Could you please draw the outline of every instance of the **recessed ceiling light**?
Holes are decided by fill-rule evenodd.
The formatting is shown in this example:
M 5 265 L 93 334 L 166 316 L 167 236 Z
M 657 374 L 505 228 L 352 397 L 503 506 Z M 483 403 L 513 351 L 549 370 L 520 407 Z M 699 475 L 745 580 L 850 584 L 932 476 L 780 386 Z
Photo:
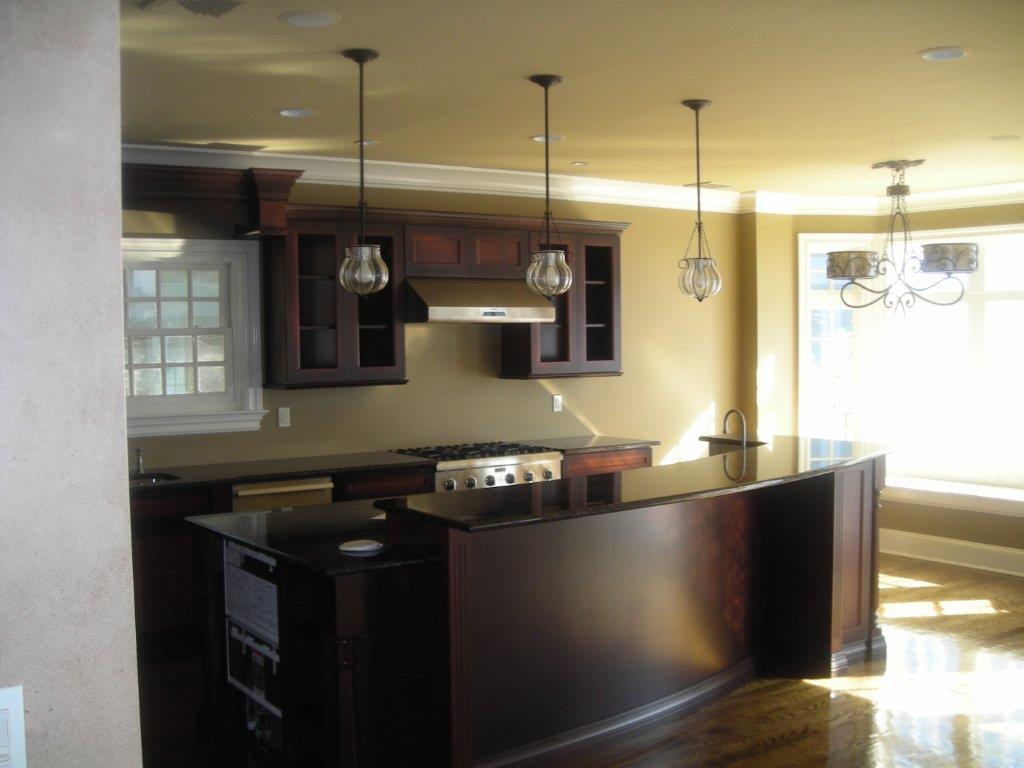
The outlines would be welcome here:
M 578 160 L 576 161 L 571 161 L 571 165 L 578 167 L 588 167 L 591 163 L 588 161 Z
M 1022 139 L 1022 136 L 1017 134 L 1006 134 L 1002 135 L 997 135 L 989 137 L 989 141 L 1001 142 L 1005 142 L 1018 141 Z
M 919 56 L 928 61 L 946 61 L 964 58 L 967 54 L 966 49 L 960 46 L 940 46 L 922 50 L 918 52 Z
M 364 147 L 365 146 L 371 146 L 379 144 L 380 142 L 379 140 L 371 139 L 363 139 L 362 143 Z M 357 139 L 353 141 L 353 144 L 359 145 L 361 142 Z
M 278 110 L 278 114 L 283 117 L 290 118 L 305 118 L 310 117 L 316 114 L 316 110 L 308 108 L 286 108 Z
M 563 135 L 547 134 L 536 134 L 529 137 L 531 140 L 542 143 L 546 141 L 550 143 L 561 141 L 565 138 Z
M 325 12 L 299 11 L 291 11 L 282 14 L 278 17 L 280 21 L 295 27 L 304 28 L 321 28 L 333 25 L 339 22 L 341 17 L 336 14 Z

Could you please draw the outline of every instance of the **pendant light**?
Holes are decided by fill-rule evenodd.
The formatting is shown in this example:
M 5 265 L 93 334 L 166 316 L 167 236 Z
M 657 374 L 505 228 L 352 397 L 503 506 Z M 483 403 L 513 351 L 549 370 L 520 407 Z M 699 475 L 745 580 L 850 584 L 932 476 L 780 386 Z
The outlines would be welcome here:
M 379 52 L 369 49 L 347 49 L 341 52 L 343 56 L 357 63 L 359 68 L 359 105 L 358 109 L 359 129 L 359 188 L 360 192 L 359 205 L 358 234 L 356 244 L 345 248 L 345 255 L 340 268 L 338 278 L 343 290 L 362 296 L 370 295 L 381 290 L 387 285 L 389 277 L 388 269 L 381 256 L 379 245 L 367 244 L 365 240 L 365 214 L 366 210 L 365 189 L 365 150 L 366 142 L 364 134 L 364 64 L 377 58 Z
M 700 302 L 718 293 L 722 286 L 722 279 L 717 269 L 708 244 L 702 219 L 701 197 L 700 130 L 699 114 L 703 108 L 709 106 L 712 102 L 705 99 L 688 99 L 680 103 L 694 112 L 696 129 L 697 219 L 683 259 L 679 261 L 679 266 L 683 271 L 679 278 L 678 284 L 681 291 Z M 695 238 L 697 242 L 696 255 L 690 255 Z
M 549 148 L 551 137 L 549 130 L 549 110 L 548 93 L 550 88 L 562 80 L 561 76 L 546 74 L 529 76 L 530 82 L 540 85 L 544 90 L 544 128 L 543 141 L 545 149 L 545 193 L 544 240 L 539 249 L 533 253 L 526 277 L 527 285 L 532 292 L 550 298 L 564 293 L 569 290 L 572 284 L 572 272 L 566 261 L 565 251 L 553 247 L 551 241 L 550 171 Z
M 874 163 L 873 169 L 884 168 L 890 170 L 892 183 L 886 189 L 891 201 L 890 221 L 883 254 L 872 251 L 836 251 L 828 253 L 827 274 L 828 279 L 845 280 L 838 296 L 845 306 L 856 309 L 864 308 L 880 302 L 895 314 L 905 314 L 919 299 L 933 305 L 944 306 L 955 304 L 963 298 L 966 286 L 955 274 L 971 274 L 977 270 L 979 249 L 977 243 L 937 243 L 921 245 L 920 256 L 915 253 L 911 240 L 907 198 L 911 191 L 905 180 L 906 169 L 924 164 L 924 159 L 910 160 L 901 159 Z M 943 275 L 926 284 L 920 283 L 921 275 Z M 864 282 L 882 277 L 882 284 Z M 851 289 L 854 285 L 864 293 L 857 295 Z M 937 292 L 928 296 L 925 292 L 937 288 Z

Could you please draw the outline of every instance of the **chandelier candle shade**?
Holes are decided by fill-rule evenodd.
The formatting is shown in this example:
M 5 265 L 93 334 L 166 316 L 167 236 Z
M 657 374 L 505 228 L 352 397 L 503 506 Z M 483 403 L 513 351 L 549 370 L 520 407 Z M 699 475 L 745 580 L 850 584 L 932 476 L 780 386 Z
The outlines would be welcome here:
M 550 153 L 549 149 L 552 139 L 549 129 L 549 89 L 563 80 L 560 76 L 547 74 L 532 75 L 528 80 L 544 88 L 544 128 L 543 141 L 545 149 L 545 192 L 544 241 L 539 249 L 533 253 L 526 277 L 527 286 L 532 292 L 550 298 L 567 292 L 572 284 L 572 272 L 566 261 L 565 251 L 552 247 L 551 232 L 550 178 Z
M 970 274 L 978 269 L 978 246 L 974 243 L 939 243 L 922 245 L 920 257 L 912 251 L 907 201 L 910 190 L 905 181 L 905 169 L 923 164 L 924 159 L 881 161 L 871 167 L 891 170 L 892 182 L 886 189 L 891 201 L 891 211 L 885 249 L 881 257 L 875 251 L 836 251 L 828 253 L 826 272 L 829 279 L 848 281 L 840 288 L 840 298 L 845 305 L 852 308 L 864 308 L 881 301 L 886 308 L 904 314 L 920 299 L 934 305 L 945 306 L 957 303 L 964 296 L 965 286 L 954 274 Z M 913 275 L 940 274 L 945 275 L 926 285 L 916 283 Z M 856 300 L 850 291 L 855 286 L 868 294 L 863 300 Z M 884 285 L 872 286 L 861 281 L 884 277 Z M 924 292 L 941 287 L 949 292 L 927 296 Z
M 364 64 L 378 58 L 378 52 L 370 49 L 347 49 L 341 52 L 343 56 L 357 63 L 359 68 L 359 106 L 358 110 L 359 128 L 359 185 L 360 195 L 358 207 L 359 213 L 357 244 L 345 248 L 345 255 L 340 268 L 338 278 L 343 289 L 351 293 L 364 296 L 379 292 L 387 285 L 389 278 L 388 269 L 382 258 L 379 245 L 367 244 L 365 240 L 365 217 L 366 211 L 365 188 L 365 152 L 366 142 L 364 132 Z
M 693 110 L 695 116 L 697 193 L 697 219 L 683 259 L 678 263 L 682 271 L 678 283 L 680 290 L 700 302 L 718 293 L 722 286 L 722 280 L 710 251 L 706 236 L 702 219 L 701 195 L 700 132 L 700 111 L 712 103 L 707 99 L 689 99 L 681 102 L 683 106 Z M 691 257 L 691 252 L 696 239 L 696 254 Z

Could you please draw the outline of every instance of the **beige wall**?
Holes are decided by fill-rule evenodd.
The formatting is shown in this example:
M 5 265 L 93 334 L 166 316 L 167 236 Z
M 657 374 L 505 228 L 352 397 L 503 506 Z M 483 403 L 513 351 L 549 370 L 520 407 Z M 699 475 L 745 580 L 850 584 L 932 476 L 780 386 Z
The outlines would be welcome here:
M 292 427 L 278 429 L 275 412 L 266 416 L 258 433 L 140 439 L 150 467 L 265 457 L 298 456 L 485 439 L 523 439 L 596 433 L 658 439 L 655 461 L 695 456 L 705 451 L 695 437 L 712 429 L 724 411 L 738 403 L 740 376 L 739 326 L 744 312 L 736 286 L 739 278 L 738 217 L 715 213 L 707 216 L 708 235 L 727 289 L 701 305 L 685 296 L 676 288 L 677 266 L 693 223 L 693 213 L 657 209 L 555 201 L 556 217 L 631 222 L 622 237 L 623 377 L 518 381 L 498 379 L 500 330 L 496 325 L 407 325 L 406 334 L 408 385 L 279 391 L 264 390 L 265 408 L 291 407 Z M 369 202 L 380 207 L 537 216 L 543 203 L 536 199 L 381 190 L 370 189 Z M 200 223 L 134 214 L 126 217 L 125 234 L 184 232 L 197 237 L 208 234 Z M 293 190 L 292 203 L 353 204 L 354 189 L 300 184 Z M 551 393 L 564 394 L 565 411 L 551 412 Z
M 121 327 L 118 5 L 108 0 L 6 0 L 0 4 L 0 169 L 0 400 L 7 408 L 0 438 L 0 687 L 21 684 L 25 692 L 28 764 L 34 767 L 130 768 L 140 765 L 140 755 L 125 445 Z

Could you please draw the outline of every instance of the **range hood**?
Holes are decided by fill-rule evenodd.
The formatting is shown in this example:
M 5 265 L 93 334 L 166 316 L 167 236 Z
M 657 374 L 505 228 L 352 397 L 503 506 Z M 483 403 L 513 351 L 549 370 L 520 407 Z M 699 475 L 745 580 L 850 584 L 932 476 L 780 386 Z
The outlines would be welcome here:
M 407 277 L 407 322 L 486 323 L 512 323 L 555 322 L 555 308 L 547 299 L 531 292 L 522 280 L 461 278 Z

